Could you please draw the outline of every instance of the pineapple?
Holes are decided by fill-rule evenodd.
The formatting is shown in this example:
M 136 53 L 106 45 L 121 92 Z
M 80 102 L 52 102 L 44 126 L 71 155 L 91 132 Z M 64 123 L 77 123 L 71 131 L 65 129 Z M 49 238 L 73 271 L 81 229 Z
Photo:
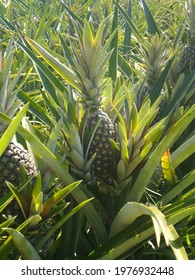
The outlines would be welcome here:
M 92 167 L 95 175 L 100 178 L 106 179 L 110 177 L 110 172 L 112 161 L 112 149 L 110 139 L 116 140 L 116 134 L 114 125 L 106 112 L 103 111 L 102 104 L 103 100 L 102 93 L 102 83 L 107 67 L 106 63 L 109 57 L 106 51 L 106 47 L 108 44 L 103 47 L 102 45 L 105 28 L 104 23 L 101 24 L 95 36 L 89 23 L 85 20 L 83 29 L 80 25 L 75 24 L 78 37 L 78 48 L 70 41 L 74 55 L 74 61 L 75 71 L 77 75 L 77 82 L 80 88 L 80 100 L 85 111 L 88 111 L 88 116 L 86 121 L 89 132 L 92 136 L 92 139 L 88 153 L 88 159 L 95 155 Z
M 138 108 L 140 108 L 143 102 L 150 94 L 152 89 L 159 77 L 161 73 L 164 64 L 165 58 L 165 53 L 166 41 L 163 37 L 159 37 L 157 33 L 151 37 L 150 40 L 145 43 L 144 50 L 145 52 L 144 57 L 145 71 L 146 75 L 145 82 L 138 97 Z M 166 105 L 166 100 L 165 95 L 162 91 L 161 93 L 162 97 L 162 100 L 159 106 L 159 110 L 155 119 L 158 120 L 159 115 L 162 111 Z
M 195 69 L 195 5 L 194 0 L 190 0 L 189 3 L 189 24 L 188 41 L 187 46 L 186 44 L 181 54 L 181 56 L 178 68 L 178 74 L 187 73 L 191 70 Z
M 3 153 L 0 157 L 0 196 L 1 198 L 6 195 L 9 191 L 6 182 L 7 180 L 16 186 L 20 183 L 20 168 L 22 164 L 25 167 L 26 171 L 29 176 L 37 176 L 37 170 L 32 158 L 28 152 L 19 144 L 12 140 L 7 147 Z M 18 75 L 10 81 L 10 72 L 12 63 L 13 53 L 12 47 L 13 41 L 11 38 L 6 50 L 4 58 L 2 58 L 2 49 L 0 45 L 0 101 L 1 99 L 0 110 L 1 112 L 12 118 L 18 109 L 19 105 L 18 101 L 16 101 L 17 90 L 13 92 L 13 88 L 17 81 L 20 75 Z M 18 214 L 19 208 L 15 200 L 9 206 L 4 209 L 3 214 L 10 215 L 14 216 Z M 1 125 L 0 132 L 0 137 L 6 128 L 2 123 Z
M 99 120 L 100 120 L 100 122 L 95 134 L 89 150 L 89 157 L 93 156 L 96 152 L 96 156 L 94 166 L 96 175 L 105 179 L 109 177 L 109 175 L 112 159 L 112 151 L 111 147 L 110 140 L 111 139 L 115 140 L 116 136 L 115 133 L 115 129 L 113 124 L 107 114 L 100 109 L 96 109 L 96 110 L 90 112 L 89 119 L 88 117 L 88 122 L 89 130 L 92 131 L 96 125 Z

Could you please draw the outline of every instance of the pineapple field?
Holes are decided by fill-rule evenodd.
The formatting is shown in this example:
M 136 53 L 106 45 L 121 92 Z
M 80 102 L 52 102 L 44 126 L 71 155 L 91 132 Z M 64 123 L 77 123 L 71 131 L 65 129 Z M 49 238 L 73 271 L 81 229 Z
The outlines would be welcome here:
M 0 0 L 0 260 L 195 260 L 195 71 L 195 0 L 180 1 L 168 0 L 155 1 L 145 0 L 62 0 L 58 1 L 48 0 Z

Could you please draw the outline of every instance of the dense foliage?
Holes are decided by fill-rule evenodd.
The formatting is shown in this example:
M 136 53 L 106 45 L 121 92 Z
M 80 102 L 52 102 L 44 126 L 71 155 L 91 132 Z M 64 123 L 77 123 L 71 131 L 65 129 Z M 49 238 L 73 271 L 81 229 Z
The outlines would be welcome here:
M 105 0 L 17 1 L 1 0 L 0 5 L 0 107 L 0 166 L 1 170 L 0 179 L 0 259 L 195 259 L 195 195 L 194 148 L 195 137 L 194 133 L 195 65 L 194 51 L 195 41 L 195 5 L 193 1 Z M 29 175 L 26 164 L 17 157 L 17 167 L 20 172 L 19 180 L 10 180 L 10 176 L 4 176 L 7 170 L 3 161 L 9 162 L 9 169 L 12 175 L 13 161 L 9 152 L 10 142 L 14 140 L 22 145 L 36 165 L 36 173 Z

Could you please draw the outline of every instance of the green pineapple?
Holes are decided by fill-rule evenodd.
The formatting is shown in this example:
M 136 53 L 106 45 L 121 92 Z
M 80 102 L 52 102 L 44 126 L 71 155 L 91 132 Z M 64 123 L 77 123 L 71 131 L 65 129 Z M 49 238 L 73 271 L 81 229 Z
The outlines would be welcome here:
M 0 157 L 0 196 L 1 198 L 6 195 L 9 191 L 6 181 L 11 183 L 16 186 L 20 183 L 20 169 L 22 164 L 25 168 L 28 176 L 37 176 L 37 170 L 32 158 L 28 152 L 19 144 L 12 140 L 7 147 L 3 153 Z M 10 74 L 13 57 L 13 53 L 12 46 L 13 42 L 11 39 L 6 49 L 4 59 L 2 56 L 2 50 L 0 47 L 0 102 L 1 100 L 0 108 L 0 112 L 5 114 L 11 118 L 13 118 L 15 114 L 19 107 L 19 102 L 16 100 L 17 90 L 15 92 L 13 89 L 20 75 L 16 75 L 16 77 L 11 80 L 10 78 Z M 17 215 L 19 208 L 15 200 L 9 206 L 4 209 L 3 214 L 10 215 Z M 6 128 L 3 123 L 1 124 L 0 131 L 0 136 L 2 135 Z
M 95 155 L 92 167 L 96 176 L 105 179 L 110 178 L 110 170 L 112 162 L 112 149 L 110 139 L 116 140 L 116 134 L 114 125 L 106 112 L 103 111 L 102 104 L 103 100 L 102 91 L 102 81 L 107 70 L 107 65 L 106 63 L 109 57 L 106 51 L 106 47 L 102 46 L 103 39 L 105 28 L 104 24 L 101 24 L 95 36 L 89 23 L 85 20 L 83 29 L 80 25 L 75 25 L 78 37 L 78 48 L 70 41 L 74 55 L 75 72 L 77 73 L 77 78 L 76 82 L 78 83 L 80 90 L 80 100 L 85 111 L 88 111 L 87 124 L 89 131 L 93 136 L 88 153 L 88 159 Z
M 189 22 L 188 39 L 188 43 L 185 45 L 183 50 L 182 51 L 180 60 L 178 68 L 178 74 L 187 73 L 191 70 L 195 69 L 195 4 L 193 0 L 190 0 L 189 3 Z
M 151 92 L 153 87 L 160 76 L 165 60 L 165 53 L 166 41 L 163 37 L 159 37 L 157 33 L 151 37 L 150 40 L 145 43 L 144 53 L 145 75 L 146 75 L 145 82 L 138 97 L 138 108 L 140 108 L 142 103 L 148 97 L 146 96 L 150 96 L 150 92 Z M 164 92 L 161 92 L 162 97 L 162 101 L 159 105 L 159 110 L 155 119 L 158 120 L 158 117 L 166 105 L 166 100 Z
M 115 129 L 113 124 L 107 114 L 100 109 L 95 109 L 97 110 L 91 111 L 89 116 L 88 121 L 89 130 L 92 131 L 96 125 L 99 120 L 100 120 L 100 122 L 95 134 L 89 151 L 89 155 L 90 157 L 94 155 L 96 153 L 95 163 L 94 168 L 95 166 L 95 173 L 99 176 L 103 178 L 107 178 L 109 174 L 112 160 L 112 151 L 111 147 L 110 140 L 111 139 L 115 140 Z

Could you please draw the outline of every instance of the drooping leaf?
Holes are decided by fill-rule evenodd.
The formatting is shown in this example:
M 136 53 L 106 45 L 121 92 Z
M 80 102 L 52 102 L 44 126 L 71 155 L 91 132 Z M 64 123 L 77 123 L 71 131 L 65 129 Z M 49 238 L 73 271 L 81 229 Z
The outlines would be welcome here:
M 16 247 L 24 260 L 40 260 L 40 257 L 37 252 L 31 244 L 24 236 L 23 234 L 22 234 L 18 231 L 14 229 L 8 228 L 4 228 L 5 231 L 9 233 L 12 238 L 13 241 Z
M 168 246 L 169 242 L 169 241 L 167 233 L 167 223 L 165 218 L 163 214 L 154 206 L 147 206 L 140 203 L 130 202 L 125 205 L 117 215 L 114 220 L 111 227 L 109 237 L 111 238 L 126 227 L 133 223 L 138 217 L 144 215 L 148 215 L 152 217 L 155 232 L 158 246 L 160 245 L 160 236 L 162 231 L 167 244 Z
M 15 230 L 22 233 L 23 234 L 30 228 L 36 227 L 40 222 L 41 221 L 41 217 L 39 215 L 35 215 L 30 217 L 18 226 Z M 11 252 L 12 252 L 15 247 L 12 239 L 11 236 L 6 239 L 6 240 L 0 247 L 0 259 L 6 259 L 6 256 Z

